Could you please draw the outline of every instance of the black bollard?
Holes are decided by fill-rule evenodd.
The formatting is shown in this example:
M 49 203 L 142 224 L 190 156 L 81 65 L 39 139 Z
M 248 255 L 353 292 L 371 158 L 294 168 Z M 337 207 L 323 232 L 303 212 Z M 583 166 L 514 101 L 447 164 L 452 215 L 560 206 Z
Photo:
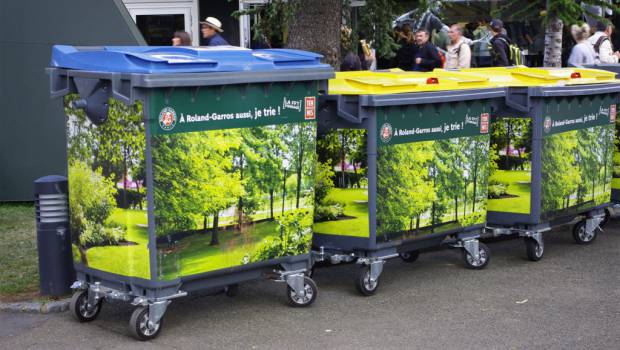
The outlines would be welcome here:
M 67 177 L 52 175 L 40 178 L 34 181 L 36 212 L 38 257 L 39 257 L 40 290 L 42 295 L 59 296 L 70 294 L 71 290 L 70 286 L 75 279 L 75 272 L 73 266 L 71 242 L 69 228 L 68 189 Z

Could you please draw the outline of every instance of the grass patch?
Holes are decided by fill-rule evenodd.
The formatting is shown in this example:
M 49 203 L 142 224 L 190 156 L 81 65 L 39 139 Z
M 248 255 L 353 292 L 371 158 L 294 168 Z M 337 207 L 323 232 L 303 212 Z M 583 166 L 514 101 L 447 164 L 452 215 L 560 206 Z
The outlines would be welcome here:
M 164 256 L 162 266 L 162 274 L 165 279 L 173 279 L 179 276 L 187 276 L 241 265 L 243 257 L 254 252 L 266 237 L 277 235 L 278 223 L 274 221 L 269 221 L 256 224 L 244 233 L 234 230 L 219 231 L 218 236 L 220 244 L 216 246 L 211 246 L 211 233 L 193 235 L 178 242 L 178 248 Z
M 530 213 L 531 192 L 531 175 L 530 171 L 513 171 L 499 170 L 492 174 L 490 179 L 508 183 L 507 194 L 512 195 L 517 197 L 494 199 L 488 199 L 488 211 L 515 213 L 528 214 Z
M 86 254 L 89 267 L 95 269 L 125 276 L 138 277 L 146 279 L 150 279 L 148 244 L 147 217 L 147 212 L 138 210 L 122 209 L 116 208 L 109 220 L 116 223 L 126 225 L 127 229 L 127 241 L 136 243 L 136 245 L 108 246 L 102 247 L 94 247 L 87 250 Z
M 611 184 L 611 188 L 614 189 L 620 189 L 620 178 L 612 178 Z
M 0 203 L 0 234 L 2 238 L 0 242 L 0 297 L 13 296 L 19 294 L 36 292 L 38 288 L 38 258 L 36 236 L 35 210 L 33 204 L 26 204 Z
M 355 217 L 351 219 L 321 222 L 313 224 L 315 233 L 338 235 L 367 238 L 369 237 L 369 222 L 368 199 L 368 189 L 349 189 L 333 188 L 330 192 L 326 199 L 345 204 L 344 215 L 350 217 Z

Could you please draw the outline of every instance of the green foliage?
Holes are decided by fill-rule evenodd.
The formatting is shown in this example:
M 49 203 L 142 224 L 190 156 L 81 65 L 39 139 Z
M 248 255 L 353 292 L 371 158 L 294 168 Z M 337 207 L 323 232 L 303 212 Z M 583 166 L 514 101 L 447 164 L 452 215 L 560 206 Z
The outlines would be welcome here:
M 126 228 L 122 227 L 107 227 L 98 223 L 86 221 L 84 225 L 83 230 L 79 237 L 79 244 L 84 247 L 106 245 L 116 245 L 126 240 Z
M 498 182 L 496 183 L 489 183 L 488 192 L 488 198 L 493 199 L 498 199 L 507 194 L 507 190 L 508 188 L 507 184 Z
M 327 204 L 316 206 L 314 213 L 314 218 L 315 222 L 327 221 L 332 220 L 336 220 L 340 217 L 344 216 L 344 205 L 340 203 L 331 204 L 327 205 Z
M 333 180 L 332 180 L 335 174 L 331 166 L 328 164 L 317 162 L 317 165 L 315 173 L 315 205 L 320 205 L 324 201 L 328 194 L 334 186 Z
M 240 16 L 247 15 L 256 19 L 257 22 L 252 26 L 254 40 L 263 42 L 270 47 L 283 47 L 288 41 L 289 28 L 294 20 L 297 12 L 300 8 L 303 2 L 296 0 L 269 0 L 263 5 L 253 7 L 245 10 L 232 12 L 232 16 L 238 19 Z
M 510 18 L 517 18 L 528 17 L 533 13 L 538 15 L 542 18 L 546 20 L 552 16 L 557 16 L 566 25 L 581 22 L 584 11 L 580 3 L 605 7 L 610 8 L 615 12 L 620 11 L 620 8 L 614 3 L 611 4 L 604 0 L 585 0 L 581 1 L 567 0 L 540 0 L 534 1 L 514 0 L 510 0 L 505 2 L 500 6 L 496 10 L 492 11 L 492 16 L 510 16 Z M 607 22 L 609 21 L 605 18 L 597 16 L 593 14 L 588 14 L 598 19 Z
M 277 221 L 279 225 L 277 236 L 267 238 L 259 248 L 252 255 L 247 255 L 242 259 L 242 263 L 251 263 L 274 259 L 284 256 L 306 254 L 309 250 L 312 238 L 312 226 L 313 218 L 309 211 L 305 209 L 298 209 L 287 212 Z
M 70 219 L 71 231 L 79 234 L 74 237 L 83 247 L 88 240 L 90 245 L 96 245 L 106 243 L 116 243 L 124 237 L 123 229 L 119 227 L 106 227 L 106 222 L 115 206 L 115 201 L 114 197 L 116 193 L 115 187 L 113 182 L 102 175 L 100 169 L 93 170 L 86 164 L 80 161 L 74 161 L 69 166 L 69 185 Z M 89 237 L 81 237 L 85 235 Z
M 393 32 L 392 23 L 398 14 L 397 11 L 397 0 L 366 0 L 366 5 L 360 12 L 358 30 L 361 37 L 358 39 L 365 39 L 375 48 L 377 57 L 390 58 L 394 57 L 398 47 L 392 34 Z

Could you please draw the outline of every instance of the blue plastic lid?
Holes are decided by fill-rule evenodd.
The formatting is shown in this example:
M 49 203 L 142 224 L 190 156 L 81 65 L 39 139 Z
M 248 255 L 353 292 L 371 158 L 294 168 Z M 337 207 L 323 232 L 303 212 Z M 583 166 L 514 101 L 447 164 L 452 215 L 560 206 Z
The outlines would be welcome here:
M 135 73 L 186 73 L 209 72 L 264 71 L 287 69 L 296 69 L 325 68 L 330 66 L 320 63 L 321 55 L 305 51 L 284 49 L 253 50 L 230 46 L 200 47 L 142 46 L 126 46 L 80 47 L 61 45 L 55 45 L 52 51 L 51 66 L 60 68 L 104 72 Z

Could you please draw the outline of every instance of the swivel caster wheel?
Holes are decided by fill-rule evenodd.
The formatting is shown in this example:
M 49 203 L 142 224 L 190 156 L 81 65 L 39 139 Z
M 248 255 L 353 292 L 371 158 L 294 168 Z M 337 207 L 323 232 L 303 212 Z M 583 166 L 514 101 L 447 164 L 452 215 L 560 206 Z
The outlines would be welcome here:
M 146 341 L 151 340 L 157 337 L 161 331 L 163 322 L 163 318 L 156 323 L 149 322 L 149 306 L 140 306 L 134 310 L 130 319 L 129 326 L 132 336 L 138 340 L 142 341 Z
M 73 316 L 80 322 L 90 322 L 95 320 L 98 316 L 101 310 L 102 302 L 104 300 L 100 299 L 95 305 L 88 305 L 88 290 L 81 290 L 74 293 L 71 299 L 70 304 L 70 310 Z
M 490 260 L 490 250 L 484 243 L 480 242 L 478 244 L 479 254 L 479 258 L 475 260 L 474 256 L 470 255 L 465 249 L 462 250 L 462 254 L 465 265 L 467 268 L 477 270 L 484 269 L 488 264 Z
M 574 226 L 573 231 L 573 237 L 578 245 L 588 245 L 593 243 L 596 238 L 596 229 L 591 230 L 593 231 L 588 232 L 586 224 L 587 220 L 582 220 Z
M 289 305 L 296 307 L 305 307 L 309 306 L 314 303 L 318 295 L 318 288 L 313 280 L 307 276 L 303 276 L 304 283 L 304 287 L 303 295 L 296 293 L 294 289 L 287 285 L 287 297 Z
M 399 253 L 399 257 L 405 262 L 407 263 L 411 263 L 416 262 L 419 256 L 419 252 L 418 250 L 414 250 L 414 251 Z
M 362 266 L 357 272 L 355 280 L 355 286 L 358 292 L 365 296 L 370 296 L 375 294 L 378 288 L 379 284 L 379 277 L 374 281 L 371 280 L 371 274 L 369 266 Z
M 544 242 L 539 243 L 535 238 L 525 237 L 524 242 L 526 247 L 526 251 L 528 259 L 535 262 L 541 260 L 544 254 Z

